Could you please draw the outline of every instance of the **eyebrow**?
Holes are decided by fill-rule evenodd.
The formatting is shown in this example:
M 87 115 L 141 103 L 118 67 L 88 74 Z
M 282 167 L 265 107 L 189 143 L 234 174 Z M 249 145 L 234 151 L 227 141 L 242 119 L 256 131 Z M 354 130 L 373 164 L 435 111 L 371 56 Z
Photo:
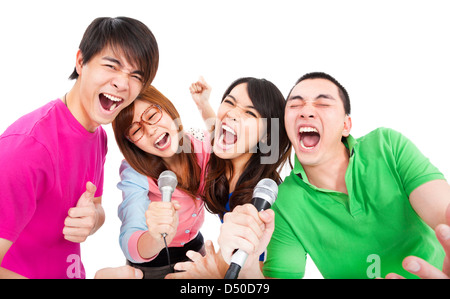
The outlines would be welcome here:
M 336 100 L 334 97 L 328 94 L 320 94 L 313 100 L 317 100 L 323 98 L 325 99 Z M 288 98 L 288 101 L 293 100 L 304 100 L 304 98 L 302 96 L 298 95 L 294 96 L 292 96 Z
M 117 59 L 112 57 L 106 56 L 101 58 L 105 60 L 106 60 L 112 63 L 116 64 L 120 67 L 122 68 L 123 66 L 121 62 Z M 137 74 L 143 76 L 144 76 L 144 72 L 140 70 L 136 70 L 130 73 L 133 74 Z
M 231 98 L 236 102 L 237 102 L 236 98 L 230 94 L 228 94 L 225 98 L 229 97 Z M 253 106 L 249 105 L 247 106 L 245 106 L 245 108 L 252 109 L 256 110 L 257 109 Z

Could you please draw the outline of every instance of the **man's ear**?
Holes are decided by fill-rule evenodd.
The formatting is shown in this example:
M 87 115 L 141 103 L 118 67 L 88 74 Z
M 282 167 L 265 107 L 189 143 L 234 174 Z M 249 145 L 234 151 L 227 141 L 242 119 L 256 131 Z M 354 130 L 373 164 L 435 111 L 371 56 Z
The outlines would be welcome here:
M 351 117 L 350 115 L 346 115 L 344 121 L 344 127 L 342 132 L 342 136 L 344 137 L 348 137 L 350 134 L 350 133 L 352 126 L 352 122 Z
M 75 67 L 78 74 L 80 76 L 82 71 L 83 65 L 83 56 L 80 49 L 79 51 L 78 49 L 76 56 L 76 65 Z

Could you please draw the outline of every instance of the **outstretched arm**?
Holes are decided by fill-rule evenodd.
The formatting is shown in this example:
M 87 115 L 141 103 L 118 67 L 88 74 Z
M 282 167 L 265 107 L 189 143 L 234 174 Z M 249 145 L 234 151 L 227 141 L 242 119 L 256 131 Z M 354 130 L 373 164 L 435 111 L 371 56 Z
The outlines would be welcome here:
M 209 98 L 211 93 L 211 88 L 206 82 L 203 77 L 200 77 L 198 81 L 194 83 L 192 83 L 189 89 L 192 97 L 197 106 L 197 107 L 201 114 L 203 119 L 207 126 L 208 130 L 210 130 L 214 124 L 216 115 L 209 102 Z
M 429 263 L 420 258 L 414 256 L 410 256 L 404 259 L 402 265 L 407 271 L 425 279 L 449 279 L 450 277 L 450 210 L 450 206 L 449 204 L 445 212 L 446 224 L 440 224 L 435 227 L 436 235 L 444 250 L 446 254 L 443 264 L 442 271 L 429 264 Z M 389 279 L 400 278 L 404 278 L 399 275 L 394 273 L 390 273 L 385 277 Z
M 446 223 L 446 219 L 445 212 L 450 203 L 450 185 L 444 180 L 433 180 L 418 187 L 413 191 L 411 193 L 409 199 L 412 206 L 416 212 L 431 228 L 435 229 L 438 224 Z

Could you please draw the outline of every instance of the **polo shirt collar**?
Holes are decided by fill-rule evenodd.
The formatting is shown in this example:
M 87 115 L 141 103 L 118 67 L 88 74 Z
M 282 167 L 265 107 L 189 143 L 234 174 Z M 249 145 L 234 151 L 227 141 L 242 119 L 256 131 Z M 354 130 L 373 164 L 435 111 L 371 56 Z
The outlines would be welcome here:
M 299 161 L 296 154 L 293 156 L 295 156 L 294 167 L 293 172 L 298 176 L 305 182 L 309 184 L 309 181 L 307 177 L 303 167 Z M 356 139 L 353 136 L 349 135 L 348 137 L 344 137 L 343 136 L 342 141 L 347 148 L 348 148 L 350 153 L 351 158 L 354 154 L 354 148 L 357 143 Z
M 350 153 L 350 156 L 351 158 L 354 154 L 354 148 L 357 143 L 356 139 L 354 138 L 352 137 L 354 136 L 349 135 L 348 137 L 344 137 L 343 140 L 344 145 L 348 148 Z
M 323 193 L 333 194 L 333 199 L 343 204 L 346 208 L 349 213 L 354 217 L 362 211 L 360 203 L 355 199 L 351 196 L 352 190 L 351 191 L 352 181 L 351 173 L 350 171 L 350 175 L 347 168 L 346 177 L 346 181 L 349 195 L 344 194 L 336 191 L 318 188 L 310 183 L 303 168 L 296 155 L 295 154 L 295 159 L 293 173 L 313 190 Z M 342 141 L 347 148 L 349 149 L 350 157 L 349 167 L 351 171 L 351 162 L 355 157 L 355 148 L 357 141 L 350 134 L 347 138 L 342 138 Z

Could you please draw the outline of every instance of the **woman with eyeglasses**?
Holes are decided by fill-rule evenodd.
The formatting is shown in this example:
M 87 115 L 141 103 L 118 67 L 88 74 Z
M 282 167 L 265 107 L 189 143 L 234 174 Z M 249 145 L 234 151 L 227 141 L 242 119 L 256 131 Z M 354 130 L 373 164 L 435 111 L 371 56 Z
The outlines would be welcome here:
M 163 278 L 172 271 L 173 264 L 186 260 L 186 252 L 192 250 L 203 254 L 204 250 L 203 238 L 199 230 L 204 221 L 204 203 L 202 199 L 206 166 L 210 157 L 211 147 L 207 132 L 184 131 L 181 123 L 179 114 L 173 104 L 160 92 L 151 85 L 129 106 L 120 112 L 113 123 L 113 128 L 117 144 L 125 158 L 120 167 L 121 180 L 118 185 L 123 195 L 123 202 L 119 205 L 118 214 L 122 222 L 119 239 L 121 247 L 127 259 L 128 264 L 144 271 L 144 278 Z M 160 174 L 167 169 L 173 171 L 177 175 L 178 185 L 172 196 L 172 202 L 162 202 L 157 180 Z

